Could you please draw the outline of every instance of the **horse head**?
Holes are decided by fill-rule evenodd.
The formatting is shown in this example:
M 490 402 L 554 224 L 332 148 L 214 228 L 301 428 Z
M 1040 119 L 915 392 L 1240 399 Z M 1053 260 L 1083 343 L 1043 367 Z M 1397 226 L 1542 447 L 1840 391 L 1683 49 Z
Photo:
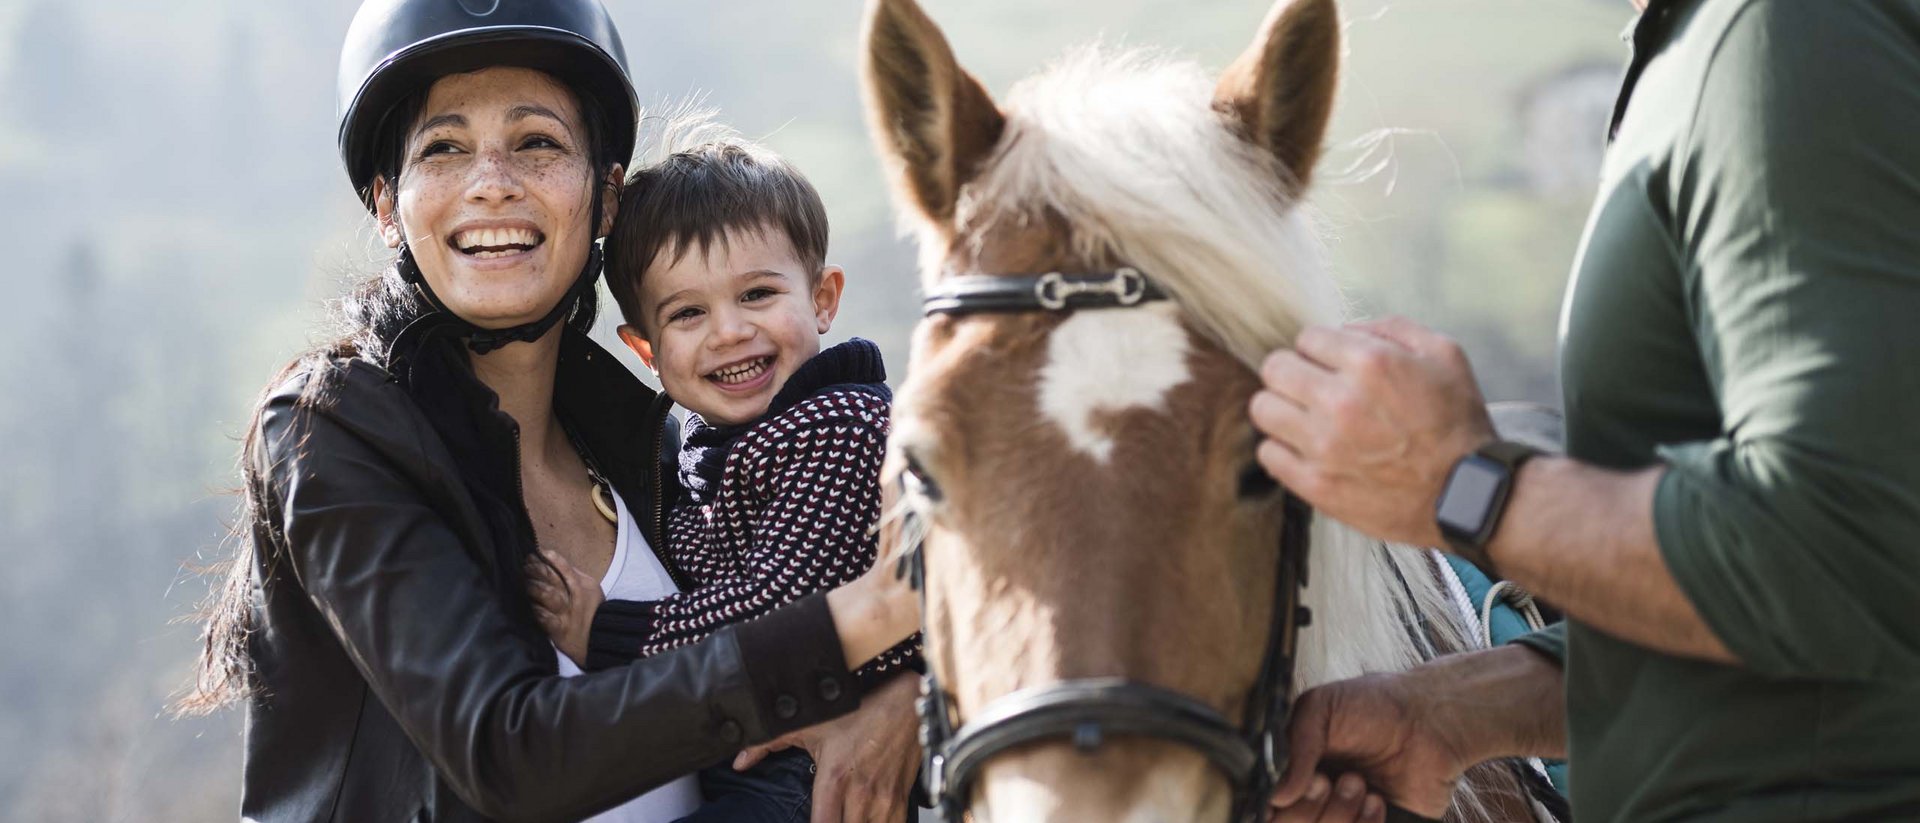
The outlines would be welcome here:
M 920 516 L 929 666 L 955 725 L 976 717 L 998 698 L 1061 682 L 1116 678 L 1188 697 L 1226 719 L 1243 718 L 1269 641 L 1284 498 L 1254 464 L 1255 435 L 1246 413 L 1261 356 L 1288 343 L 1305 323 L 1338 320 L 1342 304 L 1301 201 L 1320 153 L 1334 99 L 1342 34 L 1334 0 L 1282 0 L 1248 48 L 1218 79 L 1189 64 L 1138 51 L 1081 51 L 1015 86 L 1002 106 L 961 66 L 940 30 L 912 0 L 874 0 L 868 9 L 864 79 L 870 125 L 899 198 L 921 240 L 922 286 L 936 291 L 953 278 L 1015 278 L 1138 270 L 1173 299 L 1117 310 L 930 314 L 915 332 L 909 376 L 897 396 L 888 477 L 914 476 L 907 505 Z M 1223 820 L 1235 795 L 1226 773 L 1195 748 L 1151 735 L 1121 735 L 1093 747 L 1067 739 L 1035 740 L 996 754 L 967 786 L 972 812 L 981 820 Z M 1431 606 L 1427 583 L 1404 584 L 1387 550 L 1317 551 L 1308 601 L 1321 613 L 1298 650 L 1298 679 L 1307 682 L 1408 665 L 1424 653 L 1406 618 Z M 1342 538 L 1330 527 L 1315 529 L 1317 545 Z

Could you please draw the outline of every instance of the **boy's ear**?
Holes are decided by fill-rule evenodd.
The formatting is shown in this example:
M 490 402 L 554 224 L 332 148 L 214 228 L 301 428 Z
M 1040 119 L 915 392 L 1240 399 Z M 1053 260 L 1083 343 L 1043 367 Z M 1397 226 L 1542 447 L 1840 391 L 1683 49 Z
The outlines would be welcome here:
M 397 249 L 404 240 L 404 232 L 399 223 L 393 192 L 384 177 L 376 177 L 373 182 L 373 197 L 378 230 L 383 241 L 388 248 Z
M 600 192 L 602 203 L 600 226 L 595 227 L 596 238 L 610 236 L 616 218 L 623 189 L 624 169 L 622 165 L 616 164 L 609 169 Z
M 655 364 L 654 352 L 650 343 L 633 324 L 622 324 L 617 328 L 617 332 L 622 341 L 638 356 L 646 367 L 657 374 L 658 370 Z
M 828 265 L 823 267 L 812 294 L 815 310 L 818 334 L 827 334 L 837 314 L 844 285 L 844 271 L 840 266 Z

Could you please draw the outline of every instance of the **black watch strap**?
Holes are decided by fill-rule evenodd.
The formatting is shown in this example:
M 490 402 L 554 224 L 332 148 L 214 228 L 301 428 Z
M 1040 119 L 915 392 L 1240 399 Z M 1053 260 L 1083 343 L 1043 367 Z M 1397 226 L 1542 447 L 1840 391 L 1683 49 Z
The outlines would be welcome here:
M 1506 469 L 1506 478 L 1486 511 L 1486 526 L 1480 535 L 1472 536 L 1442 528 L 1452 553 L 1470 562 L 1494 580 L 1502 579 L 1488 553 L 1488 546 L 1503 517 L 1521 466 L 1533 457 L 1545 453 L 1538 449 L 1517 441 L 1495 440 L 1477 449 L 1471 454 L 1498 464 Z

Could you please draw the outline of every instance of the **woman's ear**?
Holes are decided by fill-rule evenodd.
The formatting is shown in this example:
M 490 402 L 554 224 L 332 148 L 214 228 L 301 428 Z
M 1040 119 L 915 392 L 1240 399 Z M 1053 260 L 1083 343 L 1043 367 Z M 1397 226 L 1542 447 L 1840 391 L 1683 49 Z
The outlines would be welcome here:
M 813 291 L 812 297 L 816 313 L 817 334 L 827 334 L 837 314 L 844 285 L 844 271 L 840 266 L 828 265 L 823 268 Z
M 655 364 L 655 355 L 651 344 L 633 324 L 622 324 L 617 329 L 617 333 L 622 341 L 641 359 L 644 366 L 657 375 L 659 370 Z
M 609 169 L 601 188 L 601 216 L 600 225 L 595 228 L 596 238 L 607 237 L 611 232 L 617 213 L 623 189 L 624 169 L 622 165 L 616 164 Z
M 404 229 L 400 225 L 394 198 L 394 193 L 384 177 L 376 177 L 373 182 L 373 198 L 378 229 L 383 241 L 388 248 L 398 249 L 405 240 Z

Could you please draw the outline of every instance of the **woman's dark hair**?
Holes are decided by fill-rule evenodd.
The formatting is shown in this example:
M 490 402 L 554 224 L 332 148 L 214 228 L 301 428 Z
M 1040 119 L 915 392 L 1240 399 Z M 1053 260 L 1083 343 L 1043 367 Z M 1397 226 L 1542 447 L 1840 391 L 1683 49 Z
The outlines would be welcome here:
M 319 373 L 333 359 L 363 359 L 390 367 L 393 344 L 403 329 L 432 310 L 426 298 L 401 274 L 398 257 L 376 274 L 359 282 L 334 304 L 331 314 L 337 331 L 330 341 L 307 351 L 282 368 L 257 399 L 242 446 L 240 464 L 243 481 L 238 517 L 228 537 L 235 545 L 234 554 L 206 571 L 215 582 L 197 612 L 204 624 L 193 686 L 172 706 L 176 715 L 204 715 L 247 697 L 253 689 L 248 640 L 256 625 L 254 568 L 266 547 L 257 539 L 275 526 L 263 516 L 266 478 L 258 475 L 261 417 L 270 393 L 297 373 Z M 378 133 L 382 149 L 376 175 L 396 190 L 407 159 L 407 135 L 423 114 L 428 88 L 398 101 L 382 120 Z M 606 111 L 596 100 L 571 89 L 585 128 L 592 179 L 591 231 L 597 231 L 603 182 L 615 165 L 624 164 L 628 158 L 616 155 L 617 147 L 601 145 Z M 568 314 L 566 325 L 583 334 L 592 328 L 598 313 L 597 291 L 587 291 Z M 327 403 L 325 380 L 309 380 L 299 403 L 313 408 Z

